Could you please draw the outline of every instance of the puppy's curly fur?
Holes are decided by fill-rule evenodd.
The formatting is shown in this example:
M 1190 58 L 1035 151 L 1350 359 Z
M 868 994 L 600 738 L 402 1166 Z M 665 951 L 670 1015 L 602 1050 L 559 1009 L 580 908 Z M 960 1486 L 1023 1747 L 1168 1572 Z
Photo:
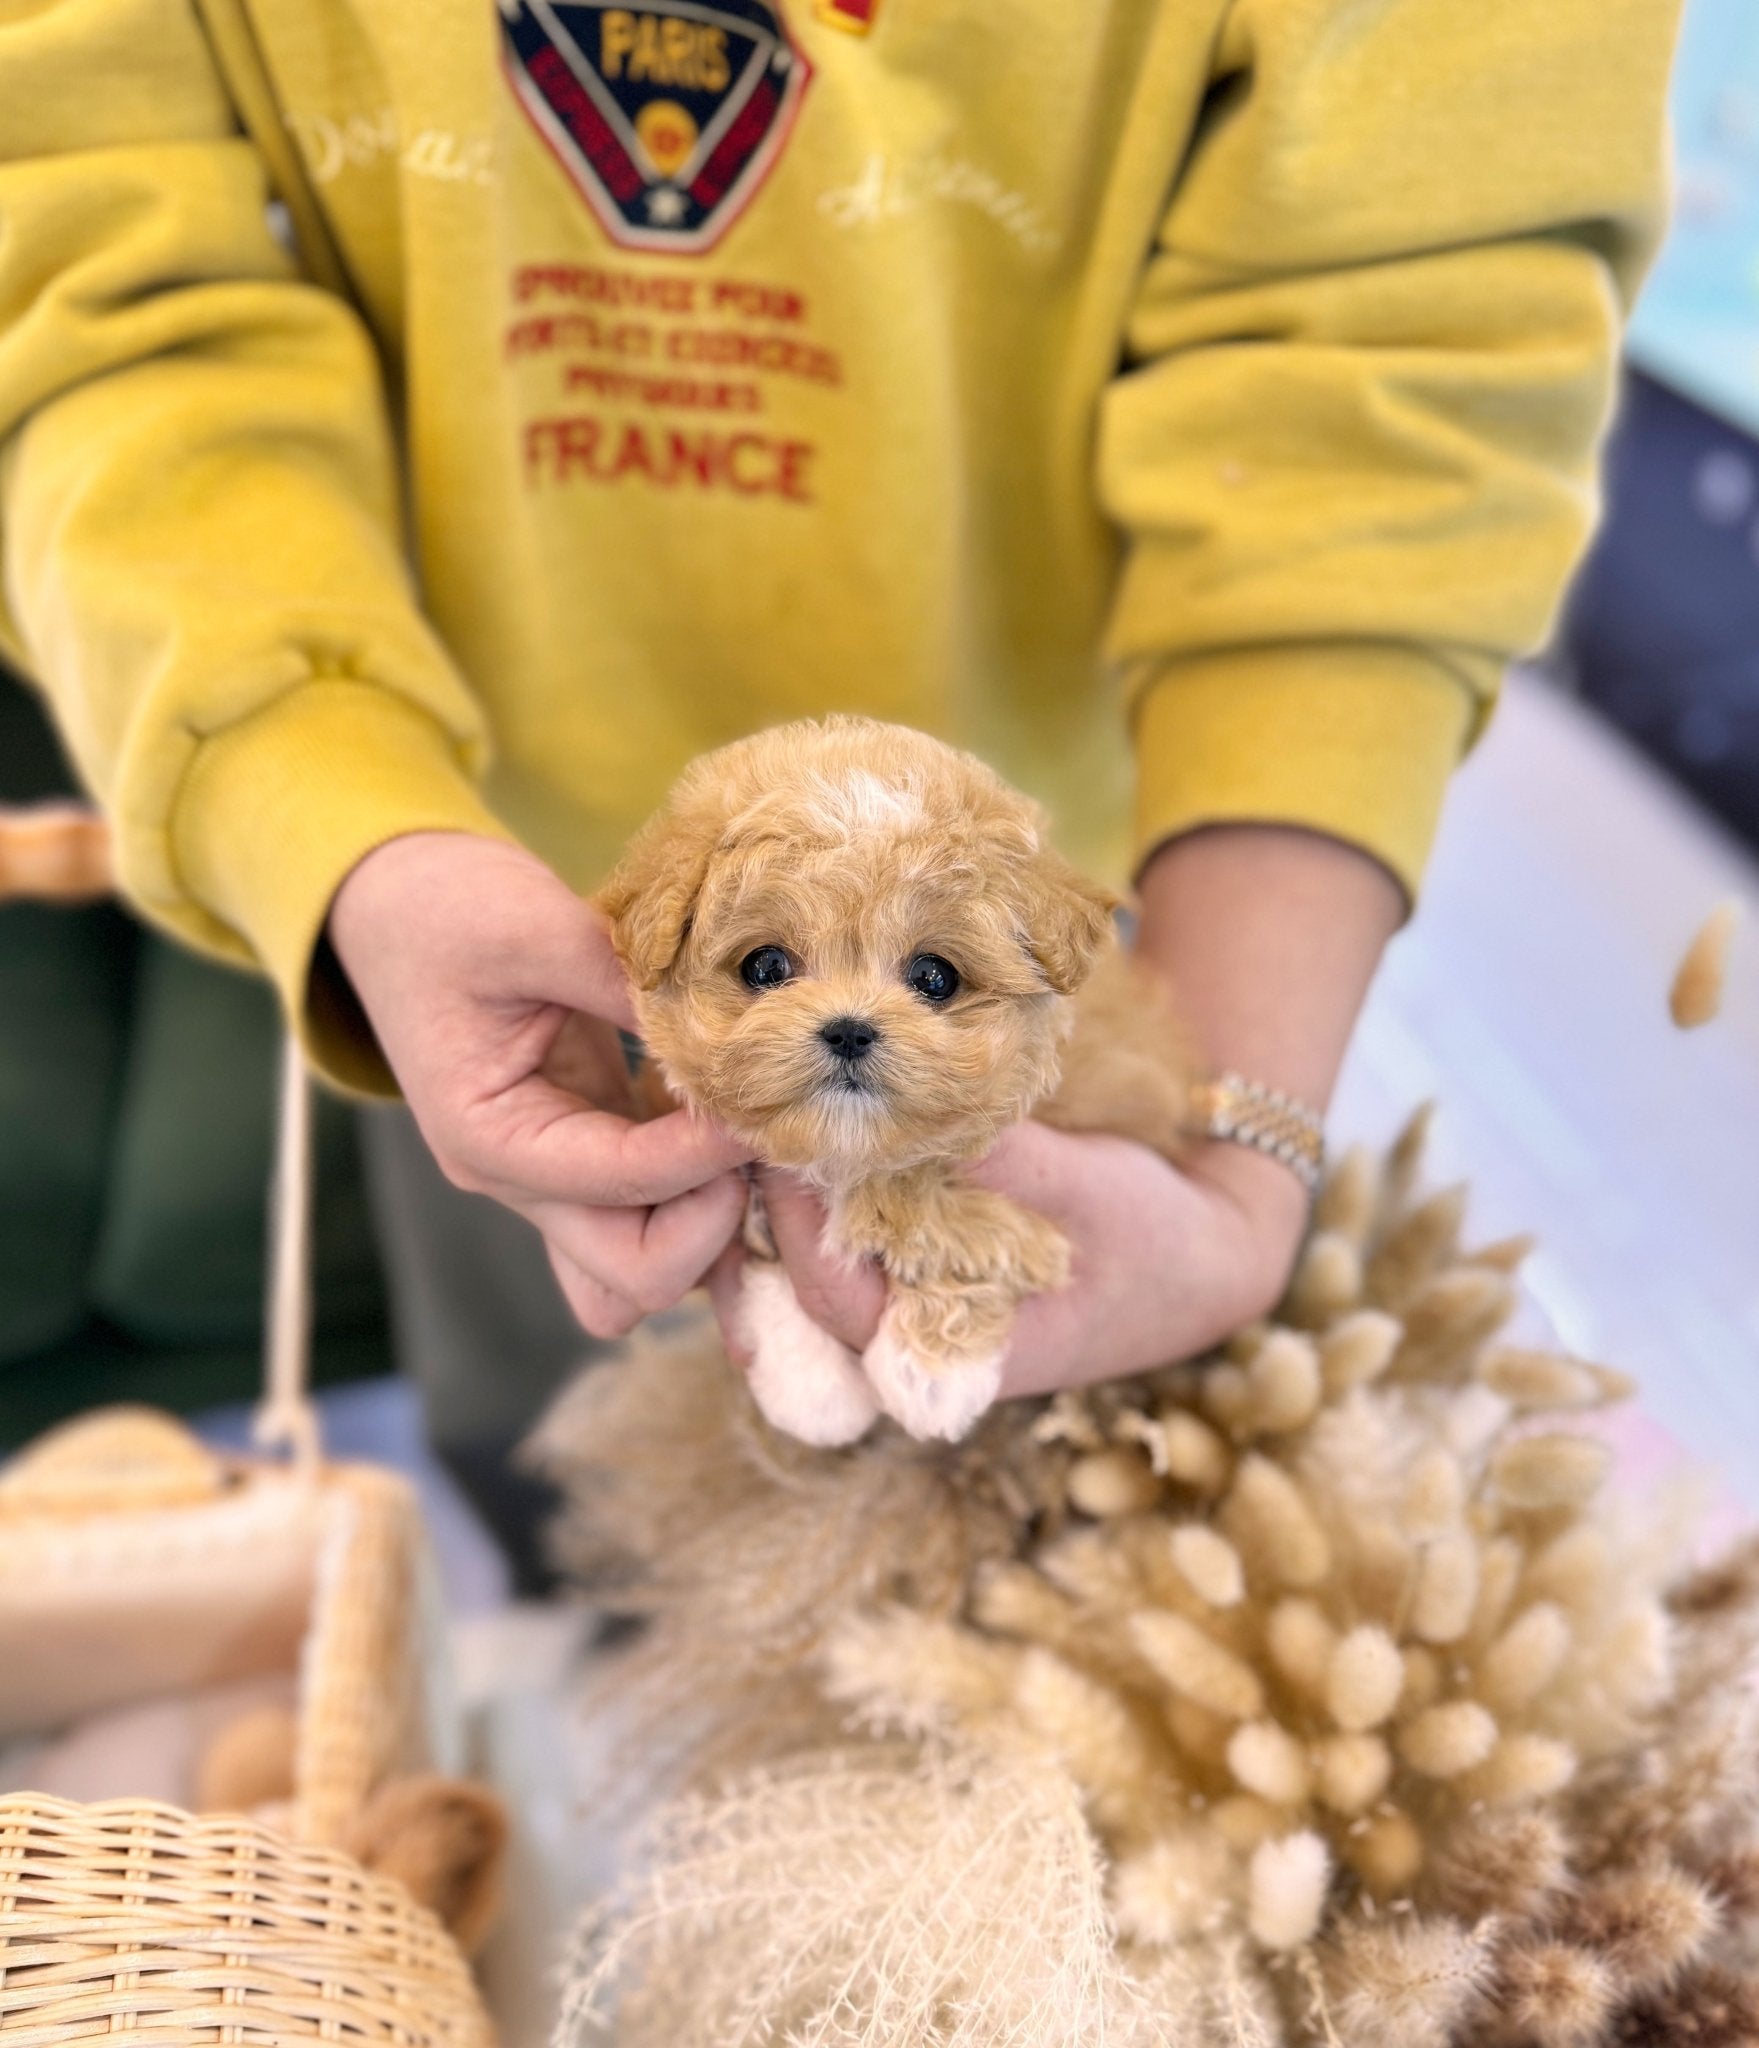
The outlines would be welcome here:
M 765 1161 L 802 1170 L 828 1194 L 831 1242 L 851 1256 L 877 1257 L 891 1282 L 882 1330 L 859 1362 L 802 1313 L 779 1266 L 753 1265 L 743 1305 L 757 1399 L 775 1424 L 819 1444 L 854 1440 L 883 1407 L 916 1436 L 960 1437 L 997 1392 L 1001 1356 L 1018 1301 L 1068 1280 L 1069 1245 L 1046 1220 L 961 1179 L 956 1170 L 1029 1113 L 1069 1129 L 1116 1131 L 1174 1151 L 1189 1093 L 1189 1063 L 1164 998 L 1117 946 L 1110 899 L 1048 848 L 1039 810 L 976 759 L 910 729 L 840 716 L 771 729 L 697 760 L 635 840 L 599 898 L 635 994 L 643 1035 L 671 1090 L 745 1139 Z

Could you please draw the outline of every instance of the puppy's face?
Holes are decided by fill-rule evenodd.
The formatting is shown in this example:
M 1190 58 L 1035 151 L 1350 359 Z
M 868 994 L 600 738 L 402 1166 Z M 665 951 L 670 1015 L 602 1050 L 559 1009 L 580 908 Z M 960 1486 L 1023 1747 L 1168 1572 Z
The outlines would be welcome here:
M 1042 847 L 1035 810 L 976 761 L 906 729 L 854 719 L 779 728 L 700 760 L 637 840 L 600 899 L 636 993 L 644 1034 L 674 1087 L 773 1162 L 807 1169 L 830 1182 L 981 1150 L 1054 1084 L 1070 994 L 1088 972 L 1108 929 L 1109 900 Z

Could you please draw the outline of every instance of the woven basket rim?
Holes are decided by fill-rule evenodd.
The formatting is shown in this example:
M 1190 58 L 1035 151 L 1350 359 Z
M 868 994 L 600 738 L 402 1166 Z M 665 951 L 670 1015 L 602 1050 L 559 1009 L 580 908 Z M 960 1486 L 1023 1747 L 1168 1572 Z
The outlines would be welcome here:
M 41 1794 L 0 1794 L 0 2036 L 35 2042 L 94 2040 L 277 2041 L 311 2037 L 427 2048 L 492 2048 L 494 2033 L 465 1959 L 440 1920 L 394 1880 L 368 1871 L 341 1849 L 295 1840 L 246 1815 L 196 1815 L 164 1801 L 120 1799 L 86 1803 Z

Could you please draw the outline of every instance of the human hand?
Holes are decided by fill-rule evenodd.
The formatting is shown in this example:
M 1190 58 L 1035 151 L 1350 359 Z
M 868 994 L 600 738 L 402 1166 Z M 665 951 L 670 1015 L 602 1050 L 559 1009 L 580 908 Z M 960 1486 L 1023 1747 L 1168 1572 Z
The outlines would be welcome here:
M 346 877 L 332 904 L 327 935 L 434 1156 L 454 1185 L 499 1199 L 540 1230 L 563 1294 L 588 1333 L 620 1337 L 645 1315 L 670 1307 L 696 1285 L 738 1229 L 744 1211 L 743 1150 L 718 1128 L 681 1110 L 644 1124 L 628 1121 L 629 1094 L 615 1028 L 635 1024 L 629 993 L 602 917 L 529 852 L 490 838 L 438 832 L 405 835 L 369 853 Z
M 968 1178 L 1048 1218 L 1070 1239 L 1074 1268 L 1067 1288 L 1022 1302 L 1003 1363 L 1002 1396 L 1030 1395 L 1130 1374 L 1199 1354 L 1272 1307 L 1285 1286 L 1308 1213 L 1305 1192 L 1288 1168 L 1244 1148 L 1205 1144 L 1178 1168 L 1141 1144 L 1111 1136 L 1065 1133 L 1028 1122 L 1008 1131 Z M 765 1170 L 761 1178 L 773 1234 L 799 1300 L 810 1316 L 859 1353 L 875 1335 L 885 1300 L 885 1278 L 872 1264 L 852 1265 L 824 1246 L 825 1209 L 816 1193 L 792 1175 Z M 725 1339 L 736 1357 L 745 1358 L 734 1327 L 741 1254 L 733 1245 L 717 1263 L 710 1284 Z

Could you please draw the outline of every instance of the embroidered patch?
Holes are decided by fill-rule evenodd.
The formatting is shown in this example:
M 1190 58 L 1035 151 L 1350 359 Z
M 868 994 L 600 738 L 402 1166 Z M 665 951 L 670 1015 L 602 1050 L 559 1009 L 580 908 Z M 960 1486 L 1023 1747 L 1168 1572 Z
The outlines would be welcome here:
M 866 34 L 872 29 L 878 9 L 879 0 L 817 0 L 816 12 L 819 18 L 834 26 L 856 34 Z
M 533 123 L 580 189 L 612 240 L 628 247 L 688 253 L 710 249 L 746 206 L 780 154 L 812 73 L 807 58 L 793 44 L 772 0 L 648 0 L 633 8 L 594 0 L 498 0 L 510 80 Z

